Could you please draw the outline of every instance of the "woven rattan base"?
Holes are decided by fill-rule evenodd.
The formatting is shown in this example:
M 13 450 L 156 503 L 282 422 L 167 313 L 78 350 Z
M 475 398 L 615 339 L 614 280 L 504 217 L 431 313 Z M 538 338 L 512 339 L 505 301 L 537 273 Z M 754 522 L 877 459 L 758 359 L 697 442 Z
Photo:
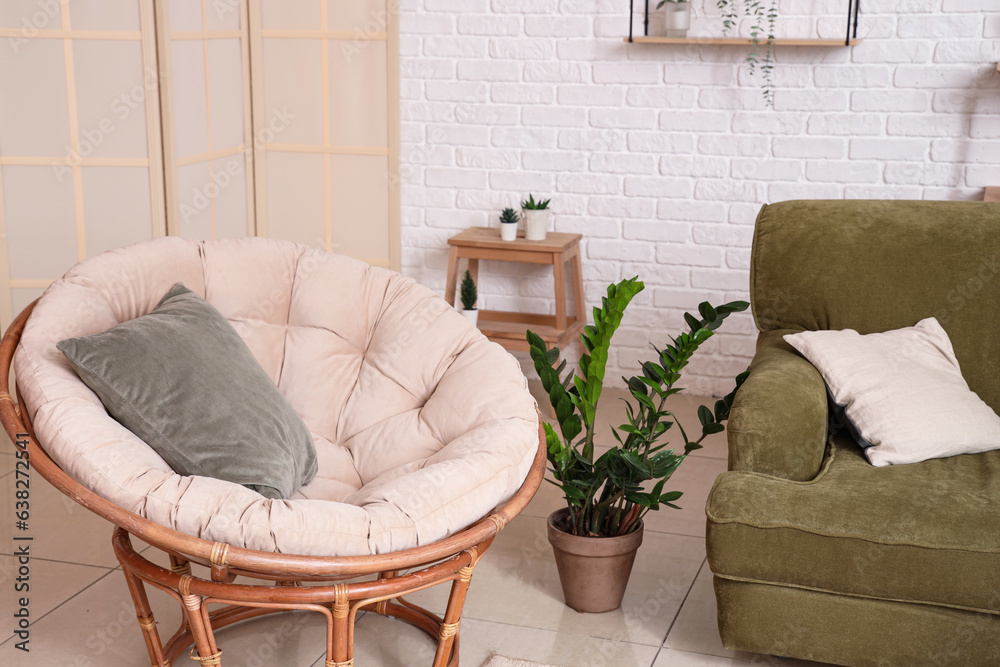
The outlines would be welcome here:
M 293 610 L 313 611 L 325 617 L 327 628 L 326 667 L 353 667 L 353 628 L 358 611 L 367 610 L 406 621 L 430 635 L 438 643 L 433 667 L 458 667 L 458 644 L 461 612 L 475 565 L 492 541 L 492 537 L 441 562 L 402 573 L 396 571 L 380 572 L 375 579 L 359 582 L 304 586 L 297 580 L 275 579 L 273 584 L 236 584 L 231 582 L 236 573 L 231 571 L 219 581 L 191 576 L 190 564 L 171 554 L 172 568 L 166 569 L 148 560 L 133 549 L 130 534 L 118 527 L 113 535 L 113 547 L 131 592 L 141 630 L 154 667 L 167 667 L 186 654 L 203 665 L 222 665 L 222 655 L 215 638 L 215 631 L 237 622 L 267 614 Z M 164 642 L 157 628 L 146 594 L 147 585 L 166 593 L 178 601 L 183 611 L 183 620 L 176 632 Z M 433 586 L 451 582 L 451 592 L 444 618 L 408 602 L 401 596 Z M 239 571 L 240 575 L 262 579 L 280 577 L 277 573 Z M 226 605 L 208 613 L 209 603 Z

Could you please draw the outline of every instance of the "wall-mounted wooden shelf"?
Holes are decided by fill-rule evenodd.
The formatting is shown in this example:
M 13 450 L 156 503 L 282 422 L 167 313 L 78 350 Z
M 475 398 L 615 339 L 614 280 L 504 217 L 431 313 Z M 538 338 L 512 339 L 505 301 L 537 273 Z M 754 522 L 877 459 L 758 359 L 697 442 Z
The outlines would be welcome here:
M 655 44 L 692 44 L 715 45 L 746 45 L 753 44 L 753 40 L 743 37 L 665 37 L 649 35 L 650 0 L 643 0 L 643 11 L 642 36 L 634 36 L 634 20 L 635 0 L 629 0 L 629 32 L 624 42 Z M 770 46 L 818 46 L 823 47 L 852 46 L 863 42 L 857 37 L 860 6 L 860 0 L 848 0 L 848 6 L 845 39 L 824 39 L 803 38 L 775 39 L 769 46 L 766 39 L 758 39 L 758 44 L 765 44 L 770 51 Z M 772 22 L 771 29 L 775 28 Z
M 749 45 L 753 43 L 751 39 L 736 37 L 697 37 L 671 38 L 659 36 L 636 36 L 632 38 L 626 37 L 623 41 L 628 42 L 648 44 L 688 44 L 711 45 Z M 851 46 L 862 43 L 863 39 L 853 38 L 849 40 L 839 39 L 826 39 L 812 38 L 790 39 L 779 38 L 774 40 L 774 46 L 807 46 L 836 47 Z M 766 45 L 766 40 L 762 39 L 758 43 Z

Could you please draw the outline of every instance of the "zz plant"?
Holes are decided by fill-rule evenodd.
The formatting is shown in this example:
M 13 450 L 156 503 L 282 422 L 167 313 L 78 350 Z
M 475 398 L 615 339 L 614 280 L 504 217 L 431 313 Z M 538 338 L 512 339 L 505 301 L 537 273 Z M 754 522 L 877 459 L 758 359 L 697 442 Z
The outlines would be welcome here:
M 561 489 L 570 512 L 567 532 L 581 536 L 608 537 L 625 535 L 638 529 L 645 514 L 664 505 L 677 508 L 678 491 L 663 492 L 665 484 L 690 452 L 700 448 L 705 436 L 723 431 L 736 390 L 714 404 L 714 411 L 703 405 L 698 410 L 702 434 L 693 441 L 665 405 L 668 397 L 683 390 L 676 385 L 691 357 L 714 333 L 730 313 L 746 310 L 749 304 L 740 300 L 715 307 L 704 301 L 699 307 L 699 316 L 684 313 L 689 330 L 672 339 L 662 350 L 652 346 L 656 357 L 642 363 L 642 375 L 624 380 L 635 403 L 626 401 L 627 422 L 611 430 L 618 444 L 595 459 L 594 442 L 598 401 L 602 393 L 610 343 L 632 298 L 644 289 L 644 284 L 635 277 L 609 286 L 600 308 L 594 307 L 594 324 L 586 326 L 580 338 L 586 351 L 580 359 L 579 376 L 571 371 L 563 377 L 566 361 L 556 366 L 560 356 L 558 347 L 549 349 L 544 341 L 530 329 L 527 334 L 531 358 L 555 412 L 557 425 L 544 424 L 548 458 L 556 483 Z M 675 424 L 685 445 L 682 455 L 659 441 Z M 745 372 L 736 378 L 737 389 L 746 377 Z

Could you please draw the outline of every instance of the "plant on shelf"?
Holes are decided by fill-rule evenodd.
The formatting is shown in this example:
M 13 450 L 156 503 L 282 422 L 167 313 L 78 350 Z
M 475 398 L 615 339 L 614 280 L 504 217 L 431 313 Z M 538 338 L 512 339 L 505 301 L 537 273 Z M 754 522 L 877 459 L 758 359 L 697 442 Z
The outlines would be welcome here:
M 528 199 L 522 201 L 521 205 L 523 210 L 544 210 L 548 209 L 551 199 L 542 200 L 541 198 L 536 202 L 532 194 L 529 194 Z
M 476 284 L 469 270 L 466 270 L 460 288 L 460 298 L 463 308 L 462 313 L 473 325 L 477 325 L 478 315 L 478 311 L 476 305 L 478 297 Z
M 504 208 L 500 216 L 500 223 L 501 239 L 505 241 L 512 241 L 516 240 L 517 231 L 517 227 L 520 217 L 513 208 L 508 208 Z
M 549 226 L 550 218 L 550 212 L 549 208 L 550 199 L 543 199 L 535 200 L 533 195 L 529 194 L 529 197 L 521 202 L 521 206 L 523 212 L 522 216 L 525 222 L 525 240 L 544 240 Z
M 777 19 L 779 14 L 777 0 L 739 0 L 716 0 L 716 6 L 722 11 L 723 34 L 727 36 L 736 24 L 742 9 L 742 14 L 750 19 L 750 36 L 752 47 L 745 59 L 750 74 L 754 75 L 759 67 L 763 77 L 762 90 L 767 107 L 773 106 L 773 73 L 774 65 L 773 52 Z M 759 47 L 761 40 L 766 43 L 763 60 L 760 60 Z
M 691 10 L 691 5 L 689 0 L 661 0 L 656 6 L 657 10 L 665 6 L 664 22 L 667 38 L 683 38 L 687 36 L 688 29 L 690 28 Z
M 563 375 L 567 362 L 559 362 L 559 348 L 549 349 L 541 337 L 529 330 L 526 335 L 534 366 L 555 413 L 556 426 L 544 424 L 548 459 L 556 484 L 563 492 L 566 506 L 549 516 L 548 535 L 553 545 L 567 604 L 579 611 L 606 612 L 620 605 L 636 550 L 641 543 L 644 515 L 663 506 L 674 507 L 682 492 L 664 490 L 665 484 L 690 452 L 699 449 L 705 436 L 723 431 L 736 390 L 709 407 L 702 405 L 697 411 L 702 433 L 692 440 L 665 403 L 669 397 L 683 390 L 676 385 L 693 354 L 708 340 L 731 313 L 747 310 L 747 302 L 737 301 L 714 307 L 707 302 L 700 303 L 698 316 L 686 312 L 684 318 L 689 328 L 660 349 L 654 346 L 655 358 L 641 363 L 642 375 L 624 380 L 634 402 L 626 401 L 627 423 L 610 430 L 617 444 L 598 456 L 595 447 L 598 402 L 602 394 L 610 344 L 629 303 L 645 286 L 637 277 L 610 285 L 600 307 L 593 310 L 593 324 L 586 327 L 580 338 L 586 353 L 581 356 L 578 375 L 571 371 Z M 682 455 L 659 441 L 675 425 L 684 444 Z M 587 550 L 614 551 L 620 563 L 595 565 L 598 561 Z M 737 389 L 746 377 L 745 372 L 736 378 Z M 609 546 L 616 539 L 623 547 Z M 586 585 L 573 583 L 579 577 Z M 584 570 L 596 565 L 597 571 Z

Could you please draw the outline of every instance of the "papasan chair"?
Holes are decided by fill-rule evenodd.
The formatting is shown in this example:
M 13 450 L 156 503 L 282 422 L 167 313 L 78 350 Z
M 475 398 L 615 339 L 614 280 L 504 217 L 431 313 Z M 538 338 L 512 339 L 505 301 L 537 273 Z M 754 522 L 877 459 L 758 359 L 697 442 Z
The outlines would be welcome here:
M 33 468 L 66 495 L 116 525 L 111 543 L 123 570 L 153 666 L 165 667 L 186 652 L 203 665 L 223 664 L 215 629 L 278 610 L 309 610 L 325 615 L 327 626 L 326 667 L 353 667 L 354 622 L 359 611 L 368 610 L 412 623 L 437 640 L 434 667 L 458 666 L 459 623 L 472 572 L 498 532 L 531 500 L 545 472 L 544 439 L 537 410 L 517 362 L 428 289 L 393 272 L 289 242 L 257 238 L 200 242 L 166 237 L 107 252 L 80 262 L 16 318 L 0 343 L 0 420 Z M 181 291 L 188 300 L 207 302 L 261 374 L 294 412 L 314 457 L 301 488 L 285 490 L 175 471 L 150 443 L 122 424 L 68 360 L 63 341 L 109 334 L 146 321 Z M 147 598 L 147 584 L 179 601 L 184 615 L 179 630 L 162 640 Z M 402 596 L 449 581 L 452 589 L 442 618 L 405 600 Z M 176 426 L 199 420 L 197 409 L 173 415 L 171 401 L 182 395 L 173 387 L 153 402 Z M 169 555 L 170 568 L 158 566 L 132 548 L 133 535 Z M 12 360 L 17 386 L 13 398 L 7 382 Z M 207 567 L 209 575 L 193 576 L 191 562 Z

